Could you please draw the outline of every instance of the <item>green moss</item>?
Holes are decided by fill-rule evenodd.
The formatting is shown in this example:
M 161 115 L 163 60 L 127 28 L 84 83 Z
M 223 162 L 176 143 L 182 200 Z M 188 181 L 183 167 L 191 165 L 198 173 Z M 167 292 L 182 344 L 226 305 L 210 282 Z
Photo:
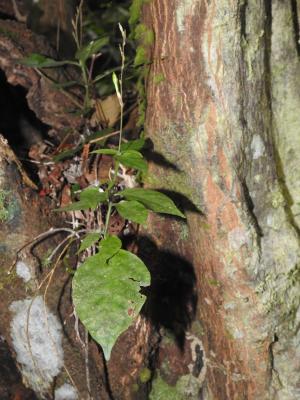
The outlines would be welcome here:
M 214 279 L 208 279 L 207 281 L 209 285 L 213 286 L 220 287 L 221 285 L 219 281 Z
M 146 382 L 150 381 L 152 374 L 150 369 L 148 368 L 143 368 L 140 373 L 139 376 L 140 381 L 143 383 L 148 383 Z
M 154 34 L 153 30 L 148 28 L 146 25 L 141 23 L 137 25 L 134 31 L 134 38 L 142 43 L 145 47 L 154 43 Z
M 199 397 L 199 393 L 201 386 L 201 382 L 191 374 L 184 375 L 179 378 L 175 386 L 169 385 L 161 376 L 159 372 L 158 373 L 157 378 L 153 380 L 151 394 L 150 392 L 149 400 L 187 400 L 185 399 L 193 400 L 197 400 Z
M 141 45 L 139 45 L 136 50 L 136 55 L 134 61 L 134 66 L 142 66 L 148 62 L 147 52 L 145 48 Z
M 135 25 L 139 22 L 141 14 L 142 6 L 146 3 L 150 1 L 148 0 L 133 0 L 131 5 L 130 8 L 130 14 L 129 23 L 131 26 Z
M 145 83 L 145 79 L 148 73 L 149 69 L 147 66 L 148 63 L 149 65 L 148 48 L 154 41 L 154 34 L 153 30 L 149 28 L 144 24 L 140 22 L 141 13 L 143 5 L 150 2 L 150 0 L 133 0 L 130 9 L 130 15 L 129 22 L 131 29 L 131 38 L 138 42 L 138 46 L 136 50 L 136 55 L 134 61 L 134 66 L 139 68 L 137 69 L 138 73 L 138 79 L 137 86 L 139 106 L 139 117 L 137 123 L 138 127 L 144 125 L 146 106 L 147 106 L 146 102 Z
M 0 222 L 7 222 L 11 221 L 18 212 L 19 208 L 17 200 L 12 196 L 12 192 L 8 190 L 0 190 Z
M 163 73 L 162 73 L 155 75 L 153 79 L 154 84 L 158 85 L 159 84 L 162 82 L 164 82 L 166 79 Z
M 7 37 L 14 40 L 18 40 L 19 38 L 18 34 L 14 32 L 9 31 L 9 30 L 2 27 L 0 27 L 0 34 L 2 34 Z
M 166 383 L 162 378 L 158 372 L 158 375 L 155 380 L 153 380 L 152 384 L 152 388 L 151 392 L 149 396 L 149 400 L 184 400 L 181 394 L 177 392 L 177 388 Z

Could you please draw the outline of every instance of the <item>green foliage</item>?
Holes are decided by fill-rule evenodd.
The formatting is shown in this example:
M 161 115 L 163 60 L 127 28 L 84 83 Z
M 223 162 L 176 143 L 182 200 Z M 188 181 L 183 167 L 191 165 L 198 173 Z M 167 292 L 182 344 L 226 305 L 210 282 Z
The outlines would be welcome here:
M 150 285 L 150 275 L 144 263 L 135 255 L 122 248 L 122 241 L 118 236 L 110 234 L 110 222 L 113 214 L 128 221 L 140 224 L 146 223 L 149 212 L 158 212 L 186 218 L 168 196 L 155 190 L 139 188 L 127 188 L 126 179 L 134 181 L 134 177 L 147 173 L 147 163 L 141 152 L 145 144 L 144 138 L 128 141 L 122 139 L 123 119 L 123 80 L 125 64 L 126 31 L 119 24 L 122 40 L 120 47 L 121 59 L 120 75 L 112 74 L 112 80 L 121 110 L 118 146 L 105 147 L 92 144 L 91 138 L 105 138 L 104 132 L 95 132 L 90 135 L 91 153 L 111 157 L 112 162 L 107 179 L 104 184 L 97 183 L 82 190 L 77 186 L 72 186 L 72 203 L 55 211 L 72 213 L 72 228 L 61 229 L 70 232 L 70 243 L 77 242 L 78 248 L 77 254 L 79 262 L 73 278 L 73 298 L 76 314 L 94 339 L 102 346 L 106 360 L 110 358 L 111 351 L 117 339 L 136 319 L 146 299 L 140 291 L 142 287 Z M 92 71 L 94 62 L 108 43 L 108 37 L 102 33 L 97 40 L 92 40 L 86 45 L 82 45 L 81 1 L 74 24 L 74 37 L 77 47 L 74 61 L 56 61 L 38 54 L 33 54 L 18 62 L 27 66 L 37 68 L 51 68 L 71 64 L 80 69 L 81 73 L 80 85 L 86 89 L 82 109 L 82 116 L 87 116 L 91 102 L 91 91 L 101 77 L 93 77 Z M 141 24 L 135 31 L 135 37 L 148 45 L 153 41 L 153 32 Z M 56 156 L 57 161 L 74 156 L 85 144 L 81 143 L 74 149 L 65 151 Z M 143 2 L 134 0 L 131 9 L 132 15 L 131 22 L 136 20 Z M 142 64 L 146 62 L 146 51 L 142 46 L 137 52 L 135 63 Z M 141 382 L 148 382 L 152 373 L 146 368 L 140 375 Z M 84 216 L 77 225 L 76 215 Z M 49 255 L 50 260 L 56 250 Z M 67 86 L 57 85 L 62 89 Z M 82 227 L 87 220 L 86 227 Z
M 116 204 L 116 208 L 120 215 L 124 218 L 136 223 L 141 224 L 145 224 L 146 221 L 148 216 L 148 211 L 143 204 L 137 201 L 133 200 L 134 201 L 121 201 L 120 203 Z
M 116 173 L 113 177 L 108 183 L 107 188 L 104 192 L 99 192 L 99 188 L 89 187 L 80 193 L 79 200 L 59 210 L 59 211 L 94 210 L 101 205 L 106 205 L 106 222 L 104 232 L 90 232 L 82 239 L 78 253 L 82 253 L 93 245 L 98 249 L 97 254 L 86 258 L 83 264 L 78 268 L 73 279 L 73 297 L 76 313 L 91 335 L 102 347 L 107 361 L 110 357 L 111 350 L 119 335 L 127 329 L 137 316 L 145 301 L 145 297 L 140 292 L 140 287 L 150 285 L 149 272 L 144 264 L 136 255 L 121 249 L 122 243 L 118 237 L 107 235 L 110 217 L 115 209 L 123 218 L 143 225 L 147 219 L 149 211 L 165 213 L 185 218 L 184 216 L 169 197 L 164 194 L 154 190 L 139 188 L 126 188 L 119 191 L 116 180 Z M 109 155 L 114 159 L 116 171 L 121 164 L 137 171 L 146 171 L 147 165 L 141 153 L 134 149 L 141 149 L 144 145 L 144 140 L 140 139 L 121 144 L 120 150 L 113 148 L 98 149 L 92 153 Z
M 137 188 L 132 189 L 126 189 L 118 193 L 120 195 L 124 197 L 128 200 L 135 200 L 141 202 L 144 206 L 153 211 L 160 213 L 164 213 L 181 217 L 185 218 L 184 214 L 181 213 L 174 203 L 169 197 L 164 194 L 154 190 L 149 189 Z
M 93 245 L 97 242 L 98 242 L 101 236 L 100 233 L 94 232 L 96 233 L 90 233 L 85 236 L 82 241 L 80 247 L 78 251 L 78 253 L 82 252 L 87 249 Z
M 150 285 L 150 276 L 148 271 L 143 262 L 136 255 L 124 250 L 120 250 L 110 258 L 106 259 L 100 253 L 87 259 L 83 265 L 77 270 L 73 280 L 73 300 L 77 314 L 82 322 L 86 327 L 91 335 L 97 342 L 101 344 L 106 360 L 110 358 L 111 350 L 120 334 L 126 330 L 136 318 L 144 304 L 145 298 L 140 292 L 140 287 Z
M 96 54 L 106 45 L 107 45 L 109 38 L 107 37 L 103 37 L 89 43 L 85 46 L 78 49 L 75 55 L 75 58 L 81 62 L 84 63 L 90 58 Z
M 49 68 L 58 67 L 69 64 L 76 64 L 75 62 L 66 60 L 60 61 L 54 60 L 50 58 L 44 56 L 40 54 L 33 53 L 28 56 L 22 59 L 19 59 L 18 62 L 19 63 L 26 66 L 34 68 Z

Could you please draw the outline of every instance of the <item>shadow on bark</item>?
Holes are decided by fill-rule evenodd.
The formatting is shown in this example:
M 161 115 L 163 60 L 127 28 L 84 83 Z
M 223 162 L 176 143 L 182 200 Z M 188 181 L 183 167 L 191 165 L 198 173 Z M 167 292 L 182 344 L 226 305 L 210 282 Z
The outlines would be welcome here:
M 175 253 L 169 251 L 159 250 L 153 241 L 149 237 L 143 236 L 139 238 L 139 255 L 143 260 L 149 269 L 151 274 L 152 280 L 151 286 L 145 289 L 145 295 L 147 295 L 147 300 L 142 310 L 142 315 L 149 320 L 157 329 L 161 327 L 165 328 L 174 335 L 178 347 L 183 351 L 185 340 L 185 334 L 194 318 L 197 304 L 196 277 L 192 264 L 181 256 Z

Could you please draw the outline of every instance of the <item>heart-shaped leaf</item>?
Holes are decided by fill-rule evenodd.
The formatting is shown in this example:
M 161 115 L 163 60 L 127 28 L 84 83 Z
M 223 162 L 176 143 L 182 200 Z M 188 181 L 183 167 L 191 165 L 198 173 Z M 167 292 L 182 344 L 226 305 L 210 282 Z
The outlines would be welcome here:
M 101 252 L 94 256 L 88 258 L 79 268 L 76 272 L 73 281 L 73 297 L 76 313 L 93 338 L 100 344 L 103 350 L 106 360 L 109 360 L 112 348 L 120 334 L 126 330 L 133 322 L 139 313 L 145 301 L 145 297 L 140 292 L 140 287 L 150 285 L 150 275 L 144 263 L 135 255 L 125 250 L 119 250 L 113 257 L 106 261 L 100 256 Z

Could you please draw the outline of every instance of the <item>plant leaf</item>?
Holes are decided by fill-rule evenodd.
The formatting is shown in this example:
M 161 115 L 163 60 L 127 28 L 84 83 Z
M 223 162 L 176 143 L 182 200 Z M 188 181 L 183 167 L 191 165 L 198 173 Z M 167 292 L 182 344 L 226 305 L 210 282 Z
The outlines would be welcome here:
M 128 150 L 126 151 L 116 155 L 115 158 L 118 161 L 122 164 L 128 167 L 145 172 L 147 171 L 147 163 L 143 158 L 142 154 L 139 152 L 135 150 Z
M 73 297 L 76 313 L 93 338 L 101 345 L 104 353 L 105 359 L 109 360 L 112 348 L 120 334 L 126 330 L 136 318 L 140 311 L 145 301 L 145 297 L 140 293 L 140 287 L 150 285 L 150 275 L 145 265 L 136 255 L 124 250 L 120 250 L 107 262 L 103 261 L 98 254 L 87 259 L 76 272 L 73 281 Z
M 124 197 L 128 200 L 136 200 L 142 203 L 146 207 L 151 210 L 160 213 L 164 213 L 182 217 L 182 218 L 186 218 L 185 217 L 170 198 L 164 194 L 154 190 L 149 189 L 137 188 L 131 188 L 118 192 L 118 194 Z
M 46 57 L 40 54 L 34 53 L 33 53 L 28 56 L 21 59 L 17 60 L 17 62 L 23 65 L 34 68 L 46 68 L 57 67 L 62 66 L 68 64 L 78 64 L 71 61 L 65 60 L 59 61 Z
M 118 150 L 114 149 L 98 149 L 100 150 L 95 150 L 90 153 L 95 154 L 101 154 L 112 155 L 116 155 L 118 152 Z
M 117 236 L 113 235 L 111 236 L 107 236 L 101 241 L 100 246 L 100 251 L 97 255 L 104 261 L 106 261 L 113 256 L 120 250 L 122 246 L 122 242 L 121 241 Z
M 85 236 L 82 241 L 79 249 L 77 253 L 78 254 L 83 251 L 90 247 L 100 239 L 101 235 L 99 232 L 92 232 L 94 233 L 90 233 Z
M 89 187 L 85 189 L 80 193 L 80 201 L 75 202 L 68 205 L 64 207 L 57 209 L 52 210 L 55 211 L 74 211 L 81 210 L 96 209 L 98 205 L 99 204 L 106 201 L 108 197 L 108 196 L 107 192 L 99 192 L 99 189 L 95 187 Z
M 121 201 L 120 203 L 116 204 L 116 208 L 120 215 L 124 218 L 130 220 L 139 224 L 143 224 L 146 222 L 148 215 L 148 211 L 143 204 L 137 201 L 133 200 L 131 201 Z
M 98 187 L 89 187 L 85 189 L 80 193 L 80 201 L 81 201 L 89 205 L 89 208 L 94 209 L 98 206 L 98 204 L 106 201 L 108 196 L 107 192 L 100 192 Z
M 76 53 L 75 58 L 79 60 L 85 64 L 86 60 L 95 54 L 97 54 L 101 48 L 108 44 L 109 38 L 107 37 L 103 37 L 93 41 L 92 41 L 87 45 L 79 49 Z
M 88 210 L 90 207 L 91 206 L 87 203 L 83 201 L 78 201 L 73 203 L 72 203 L 66 206 L 56 209 L 52 210 L 55 212 L 75 211 L 84 210 Z
M 145 143 L 145 139 L 144 138 L 140 138 L 135 140 L 129 141 L 126 143 L 122 143 L 121 146 L 121 151 L 123 152 L 127 150 L 134 150 L 138 151 L 142 149 L 144 147 Z

